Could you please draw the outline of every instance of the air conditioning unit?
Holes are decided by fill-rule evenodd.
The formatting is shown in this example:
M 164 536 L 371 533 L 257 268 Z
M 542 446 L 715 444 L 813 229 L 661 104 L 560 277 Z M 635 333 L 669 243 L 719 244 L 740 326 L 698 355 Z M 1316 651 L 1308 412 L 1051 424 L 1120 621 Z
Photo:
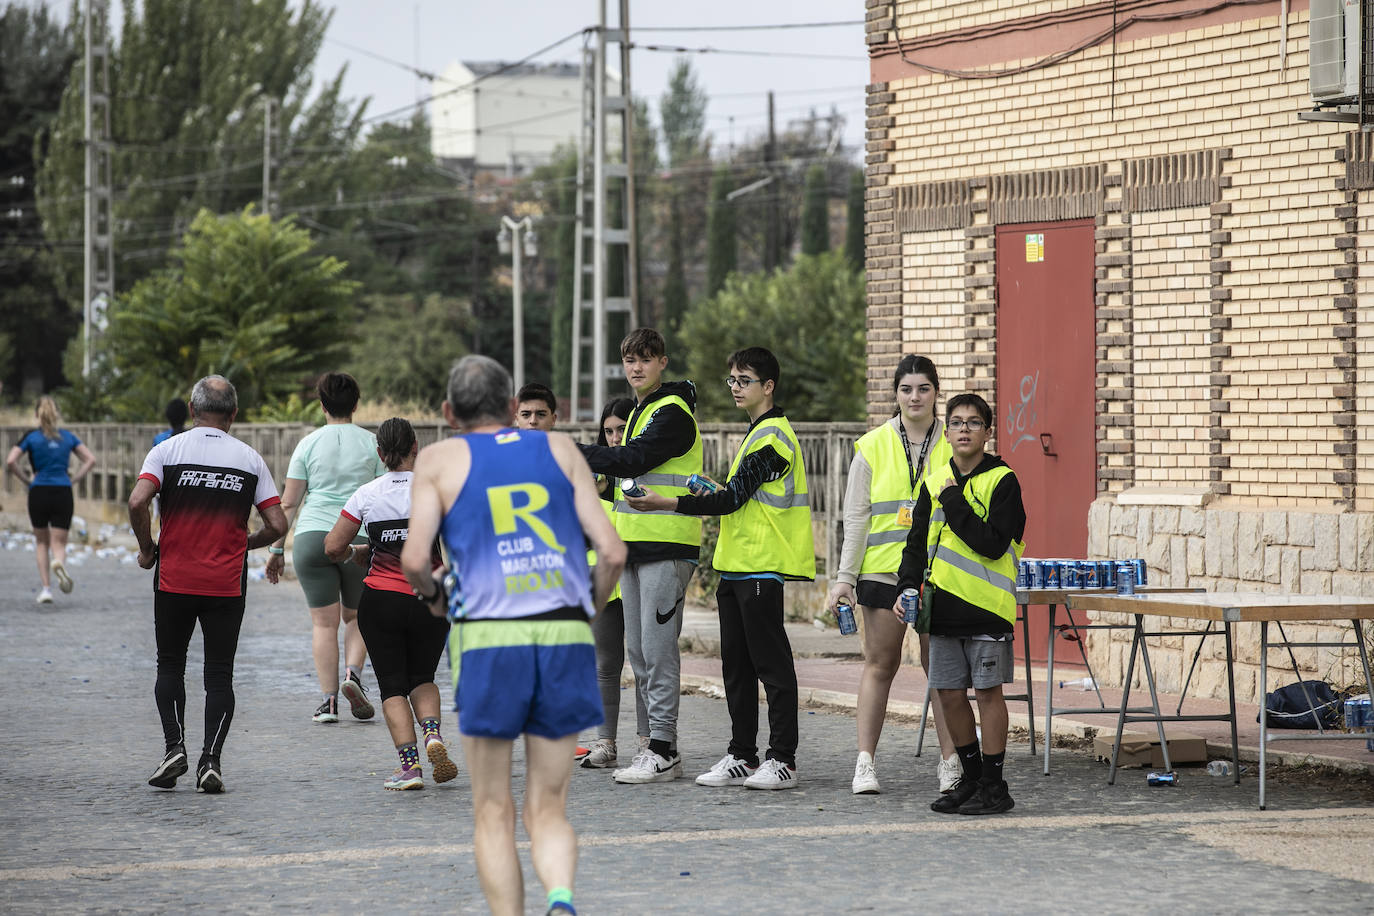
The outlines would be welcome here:
M 1310 91 L 1313 102 L 1319 105 L 1353 104 L 1359 96 L 1361 41 L 1361 0 L 1311 0 L 1309 37 Z

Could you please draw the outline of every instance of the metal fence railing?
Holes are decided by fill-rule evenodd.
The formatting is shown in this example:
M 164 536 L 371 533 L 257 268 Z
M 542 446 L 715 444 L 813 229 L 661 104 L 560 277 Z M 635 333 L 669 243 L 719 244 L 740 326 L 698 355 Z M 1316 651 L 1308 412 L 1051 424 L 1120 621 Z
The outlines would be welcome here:
M 794 427 L 803 453 L 817 538 L 817 551 L 826 571 L 833 570 L 838 562 L 842 533 L 842 502 L 854 443 L 867 429 L 862 423 L 795 423 Z M 76 424 L 66 425 L 96 455 L 97 463 L 91 474 L 76 485 L 74 496 L 81 501 L 116 504 L 127 501 L 154 435 L 163 427 L 156 424 Z M 260 452 L 279 486 L 283 483 L 292 452 L 299 441 L 316 427 L 306 424 L 282 423 L 241 423 L 233 426 L 232 434 Z M 732 459 L 749 427 L 742 423 L 710 423 L 701 425 L 705 470 L 722 481 Z M 431 421 L 414 424 L 421 447 L 450 434 L 447 425 Z M 560 429 L 582 442 L 595 441 L 596 423 L 560 425 Z M 0 426 L 0 443 L 7 454 L 30 427 Z M 4 468 L 3 490 L 7 495 L 20 493 L 23 485 Z M 375 429 L 376 424 L 362 424 Z

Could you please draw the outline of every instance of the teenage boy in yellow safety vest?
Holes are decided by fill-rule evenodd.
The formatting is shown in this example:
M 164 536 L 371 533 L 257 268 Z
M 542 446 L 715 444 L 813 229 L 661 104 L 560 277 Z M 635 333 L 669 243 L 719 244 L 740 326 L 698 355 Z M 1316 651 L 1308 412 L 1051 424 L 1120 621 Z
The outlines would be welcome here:
M 1015 584 L 1026 520 L 1019 484 L 1010 467 L 999 457 L 984 451 L 991 430 L 992 412 L 984 399 L 975 394 L 960 394 L 947 403 L 946 434 L 954 454 L 947 465 L 932 467 L 924 478 L 898 574 L 899 590 L 924 586 L 930 614 L 929 684 L 938 691 L 949 733 L 956 746 L 962 772 L 959 782 L 930 806 L 935 812 L 974 815 L 997 814 L 1014 807 L 1003 772 L 1009 718 L 1001 686 L 1013 680 L 1012 640 L 1016 610 Z M 973 713 L 965 694 L 972 687 L 979 709 L 983 746 L 980 752 Z M 893 611 L 901 616 L 900 598 Z
M 677 747 L 677 721 L 680 702 L 680 660 L 678 641 L 682 626 L 685 591 L 699 557 L 701 527 L 700 518 L 635 510 L 620 491 L 616 492 L 613 514 L 614 527 L 628 546 L 628 559 L 620 581 L 624 614 L 626 647 L 646 714 L 637 732 L 650 740 L 629 766 L 613 771 L 615 781 L 628 784 L 666 782 L 682 776 L 682 763 Z M 620 345 L 625 377 L 637 396 L 619 448 L 583 444 L 582 451 L 593 471 L 627 481 L 628 477 L 668 495 L 687 495 L 687 478 L 702 471 L 702 442 L 695 418 L 696 390 L 690 381 L 662 382 L 667 363 L 666 345 L 659 331 L 644 327 L 629 334 Z
M 767 349 L 755 347 L 734 352 L 728 359 L 726 380 L 736 405 L 748 412 L 752 424 L 732 463 L 725 485 L 710 493 L 670 497 L 650 491 L 647 496 L 627 498 L 633 509 L 670 510 L 687 515 L 722 515 L 713 566 L 722 574 L 717 594 L 721 636 L 721 663 L 733 734 L 726 755 L 695 782 L 712 787 L 739 785 L 756 789 L 787 789 L 797 785 L 798 695 L 795 668 L 783 618 L 784 579 L 815 579 L 815 554 L 806 476 L 798 440 L 782 410 L 773 404 L 780 371 L 776 357 Z M 760 763 L 757 744 L 758 718 L 757 683 L 762 681 L 767 698 L 770 736 L 766 758 Z

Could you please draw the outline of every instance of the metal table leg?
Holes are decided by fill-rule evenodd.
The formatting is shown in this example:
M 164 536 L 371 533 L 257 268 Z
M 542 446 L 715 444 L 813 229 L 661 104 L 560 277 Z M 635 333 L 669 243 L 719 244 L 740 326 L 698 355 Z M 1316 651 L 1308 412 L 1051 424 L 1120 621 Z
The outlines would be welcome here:
M 1122 697 L 1115 738 L 1110 761 L 1108 785 L 1114 784 L 1125 721 L 1129 704 L 1129 699 L 1134 670 L 1137 648 L 1143 645 L 1142 628 L 1143 615 L 1136 615 L 1132 642 L 1122 692 Z
M 1057 606 L 1051 603 L 1048 607 L 1048 616 L 1049 628 L 1047 656 L 1046 705 L 1045 717 L 1044 738 L 1043 775 L 1048 776 L 1050 765 L 1050 749 L 1052 741 L 1054 659 L 1056 638 L 1055 622 Z
M 1232 622 L 1224 622 L 1229 707 L 1232 755 L 1231 760 L 1234 773 L 1234 784 L 1239 787 L 1240 781 L 1240 767 L 1238 759 L 1238 730 L 1235 695 L 1233 665 Z
M 1170 759 L 1164 725 L 1158 699 L 1156 686 L 1148 656 L 1148 648 L 1142 635 L 1141 644 L 1141 657 L 1153 708 L 1165 771 L 1172 771 L 1173 767 Z
M 1268 621 L 1260 621 L 1261 642 L 1259 696 L 1260 733 L 1259 738 L 1259 809 L 1266 810 L 1266 772 L 1268 735 L 1267 722 L 1267 661 L 1268 639 Z
M 1033 681 L 1029 648 L 1028 608 L 1023 605 L 1021 618 L 1023 642 L 1023 653 L 1026 677 L 1026 690 L 1027 716 L 1030 746 L 1029 754 L 1034 758 L 1036 751 L 1036 738 L 1034 718 L 1033 693 Z M 1049 736 L 1047 732 L 1044 737 L 1048 749 Z M 1053 642 L 1053 630 L 1049 639 Z

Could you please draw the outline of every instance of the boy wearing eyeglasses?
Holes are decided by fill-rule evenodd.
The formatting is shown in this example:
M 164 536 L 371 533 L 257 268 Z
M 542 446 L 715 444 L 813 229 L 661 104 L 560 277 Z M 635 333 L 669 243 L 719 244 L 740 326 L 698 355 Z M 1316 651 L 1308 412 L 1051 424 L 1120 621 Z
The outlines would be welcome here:
M 780 371 L 776 357 L 768 349 L 753 347 L 737 351 L 728 358 L 726 383 L 736 404 L 747 412 L 752 423 L 734 459 L 726 483 L 713 491 L 671 497 L 646 489 L 646 496 L 627 498 L 632 507 L 647 511 L 670 511 L 691 516 L 722 515 L 713 564 L 722 575 L 717 594 L 720 625 L 722 675 L 733 732 L 725 756 L 695 780 L 698 785 L 773 790 L 793 788 L 797 784 L 798 692 L 792 652 L 784 625 L 784 579 L 810 580 L 815 578 L 815 554 L 805 470 L 797 437 L 774 397 Z M 758 753 L 758 683 L 763 682 L 768 705 L 769 746 L 762 762 Z
M 898 589 L 922 588 L 929 608 L 929 684 L 937 691 L 949 733 L 956 746 L 963 774 L 953 789 L 930 805 L 938 813 L 977 815 L 1004 813 L 1014 806 L 1003 773 L 1009 719 L 1001 685 L 1013 681 L 1012 641 L 1016 614 L 1015 583 L 1026 519 L 1019 483 L 1011 469 L 1000 457 L 985 452 L 993 415 L 986 401 L 976 394 L 961 394 L 948 401 L 946 435 L 954 453 L 947 466 L 934 468 L 924 477 L 899 570 Z M 980 751 L 973 713 L 965 693 L 972 687 L 978 704 L 983 745 Z M 900 599 L 893 612 L 901 615 Z
M 701 529 L 700 518 L 637 510 L 617 491 L 612 516 L 617 531 L 628 547 L 628 559 L 620 581 L 624 614 L 626 646 L 646 719 L 638 723 L 638 733 L 650 738 L 629 766 L 612 772 L 618 783 L 637 784 L 672 781 L 683 774 L 677 743 L 677 721 L 680 703 L 680 659 L 678 640 L 682 628 L 685 591 L 699 557 Z M 662 381 L 667 362 L 665 338 L 653 328 L 639 328 L 622 340 L 621 353 L 626 379 L 635 392 L 636 404 L 628 419 L 621 447 L 582 445 L 582 452 L 594 472 L 622 479 L 635 478 L 640 485 L 676 495 L 687 495 L 687 478 L 702 471 L 703 446 L 695 418 L 696 393 L 692 381 Z

